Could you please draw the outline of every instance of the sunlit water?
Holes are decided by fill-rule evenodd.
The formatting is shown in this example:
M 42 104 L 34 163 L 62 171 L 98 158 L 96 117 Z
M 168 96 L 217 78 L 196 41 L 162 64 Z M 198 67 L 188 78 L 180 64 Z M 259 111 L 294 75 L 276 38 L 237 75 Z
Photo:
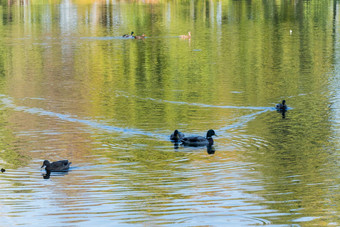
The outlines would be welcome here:
M 340 226 L 339 116 L 340 48 L 339 5 L 337 1 L 256 2 L 227 1 L 146 1 L 140 2 L 100 1 L 22 2 L 3 1 L 1 5 L 0 46 L 0 166 L 7 171 L 0 174 L 0 226 L 24 225 L 29 226 L 91 226 L 138 225 L 149 226 L 166 225 L 193 226 Z M 218 133 L 213 147 L 186 147 L 169 142 L 169 136 L 176 128 L 188 135 L 205 135 L 210 127 Z M 40 167 L 45 159 L 52 161 L 66 159 L 72 161 L 72 167 L 68 173 L 53 173 L 48 177 Z M 121 35 L 132 32 L 148 35 L 144 40 L 122 39 Z M 276 111 L 274 106 L 285 98 L 289 107 L 285 114 Z M 193 32 L 191 39 L 179 39 L 189 31 Z

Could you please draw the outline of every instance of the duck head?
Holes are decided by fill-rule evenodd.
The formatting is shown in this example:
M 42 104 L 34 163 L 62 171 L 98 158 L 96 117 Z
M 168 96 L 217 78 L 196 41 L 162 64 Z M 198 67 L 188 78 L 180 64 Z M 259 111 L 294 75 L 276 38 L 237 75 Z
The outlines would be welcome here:
M 44 160 L 43 165 L 42 164 L 41 168 L 46 167 L 45 169 L 48 170 L 50 170 L 51 165 L 49 161 L 48 160 Z
M 177 129 L 174 131 L 174 135 L 176 139 L 179 139 L 179 131 Z
M 206 139 L 207 138 L 211 138 L 213 136 L 218 136 L 216 135 L 214 130 L 211 129 L 207 131 Z
M 285 105 L 286 101 L 284 99 L 282 102 L 282 105 Z

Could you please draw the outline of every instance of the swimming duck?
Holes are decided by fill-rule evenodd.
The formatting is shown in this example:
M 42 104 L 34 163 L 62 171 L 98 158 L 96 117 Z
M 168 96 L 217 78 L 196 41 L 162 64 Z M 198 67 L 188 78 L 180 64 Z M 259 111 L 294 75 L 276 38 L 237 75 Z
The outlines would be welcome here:
M 3 168 L 1 168 L 1 172 L 4 173 L 6 170 Z
M 182 139 L 186 136 L 181 132 L 180 132 L 176 129 L 173 134 L 170 135 L 170 140 L 176 142 L 181 141 L 181 139 Z
M 185 137 L 181 140 L 182 144 L 182 145 L 187 146 L 200 146 L 213 145 L 214 142 L 212 136 L 217 136 L 214 130 L 211 129 L 207 131 L 206 137 L 200 136 L 195 136 Z
M 275 106 L 276 110 L 280 111 L 284 111 L 287 110 L 287 105 L 284 103 L 287 101 L 283 100 L 282 103 L 280 103 Z
M 140 36 L 134 36 L 135 39 L 144 39 L 146 35 L 144 33 Z
M 190 39 L 191 37 L 191 32 L 188 32 L 188 35 L 180 35 L 179 37 L 182 39 Z
M 43 165 L 41 167 L 42 169 L 45 165 L 46 166 L 45 170 L 49 172 L 64 172 L 69 170 L 69 167 L 71 164 L 72 163 L 67 160 L 62 160 L 50 163 L 48 160 L 44 160 Z
M 131 35 L 125 34 L 121 37 L 125 38 L 134 38 L 133 34 L 135 33 L 133 32 L 132 30 Z

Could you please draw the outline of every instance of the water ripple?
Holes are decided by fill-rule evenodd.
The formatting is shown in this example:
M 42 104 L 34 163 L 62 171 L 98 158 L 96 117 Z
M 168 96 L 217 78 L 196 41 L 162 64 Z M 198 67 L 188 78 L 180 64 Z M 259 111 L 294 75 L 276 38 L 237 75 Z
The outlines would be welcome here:
M 273 107 L 264 107 L 244 106 L 239 106 L 219 105 L 214 105 L 199 103 L 191 103 L 180 101 L 175 101 L 160 99 L 148 97 L 145 98 L 129 94 L 127 92 L 119 91 L 118 93 L 117 91 L 117 96 L 121 96 L 129 98 L 131 98 L 131 97 L 143 100 L 148 100 L 157 102 L 162 103 L 167 103 L 183 105 L 188 105 L 202 107 L 216 108 L 229 109 L 238 109 L 257 110 L 262 110 L 269 111 L 269 110 L 273 111 L 276 109 Z
M 93 128 L 105 131 L 111 133 L 115 132 L 119 132 L 129 136 L 134 135 L 142 135 L 157 138 L 164 141 L 168 140 L 168 136 L 160 133 L 156 133 L 148 132 L 138 129 L 128 128 L 123 128 L 104 124 L 91 120 L 78 119 L 74 116 L 67 114 L 63 114 L 45 110 L 40 108 L 34 108 L 23 106 L 18 106 L 14 104 L 13 99 L 5 95 L 0 95 L 2 104 L 6 107 L 19 111 L 42 116 L 48 116 L 58 118 L 64 121 L 79 123 Z M 193 105 L 203 107 L 228 108 L 238 109 L 261 110 L 259 111 L 233 119 L 238 122 L 228 125 L 217 130 L 221 131 L 225 131 L 242 127 L 250 121 L 254 120 L 257 116 L 266 112 L 274 110 L 274 108 L 270 107 L 247 107 L 225 106 L 220 106 L 204 104 L 196 103 L 191 103 L 172 101 L 150 98 L 143 98 L 137 97 L 145 100 L 151 100 L 159 102 L 167 102 L 171 103 L 180 104 Z
M 163 140 L 167 140 L 168 139 L 167 135 L 166 137 L 161 135 L 144 131 L 136 129 L 127 128 L 123 128 L 102 124 L 94 121 L 88 120 L 78 119 L 71 115 L 52 112 L 53 111 L 47 111 L 43 109 L 39 108 L 32 108 L 23 106 L 19 106 L 15 105 L 11 98 L 2 96 L 1 94 L 2 98 L 1 100 L 3 105 L 4 104 L 7 108 L 15 109 L 14 110 L 42 116 L 48 116 L 58 118 L 64 121 L 79 123 L 89 126 L 93 128 L 98 129 L 112 133 L 113 132 L 118 132 L 123 133 L 127 135 L 144 135 L 152 137 L 155 137 Z

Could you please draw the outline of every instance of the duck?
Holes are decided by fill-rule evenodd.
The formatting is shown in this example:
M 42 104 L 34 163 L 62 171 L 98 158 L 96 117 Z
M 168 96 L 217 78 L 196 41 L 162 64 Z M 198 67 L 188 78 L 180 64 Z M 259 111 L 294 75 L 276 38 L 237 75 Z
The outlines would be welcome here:
M 184 134 L 176 129 L 170 136 L 170 140 L 176 142 L 181 141 L 185 136 Z
M 56 161 L 51 163 L 47 160 L 44 160 L 43 165 L 42 164 L 41 168 L 45 167 L 45 170 L 48 172 L 65 172 L 69 170 L 69 166 L 70 166 L 72 162 L 67 161 L 69 160 L 64 160 Z
M 143 39 L 147 36 L 143 33 L 141 36 L 134 36 L 135 39 Z
M 191 37 L 191 33 L 189 30 L 188 35 L 180 35 L 179 37 L 182 39 L 190 39 Z
M 275 110 L 282 111 L 286 111 L 287 109 L 287 105 L 285 103 L 287 102 L 284 100 L 283 99 L 282 103 L 276 104 L 275 108 L 277 109 Z
M 1 168 L 1 172 L 4 173 L 6 170 L 3 168 Z
M 134 38 L 133 34 L 135 33 L 133 32 L 132 30 L 131 35 L 125 34 L 121 37 L 125 38 Z
M 206 137 L 200 136 L 195 136 L 185 137 L 181 140 L 182 144 L 182 145 L 187 146 L 206 146 L 210 145 L 210 146 L 214 144 L 214 142 L 212 136 L 217 136 L 214 130 L 212 129 L 211 129 L 207 131 Z

